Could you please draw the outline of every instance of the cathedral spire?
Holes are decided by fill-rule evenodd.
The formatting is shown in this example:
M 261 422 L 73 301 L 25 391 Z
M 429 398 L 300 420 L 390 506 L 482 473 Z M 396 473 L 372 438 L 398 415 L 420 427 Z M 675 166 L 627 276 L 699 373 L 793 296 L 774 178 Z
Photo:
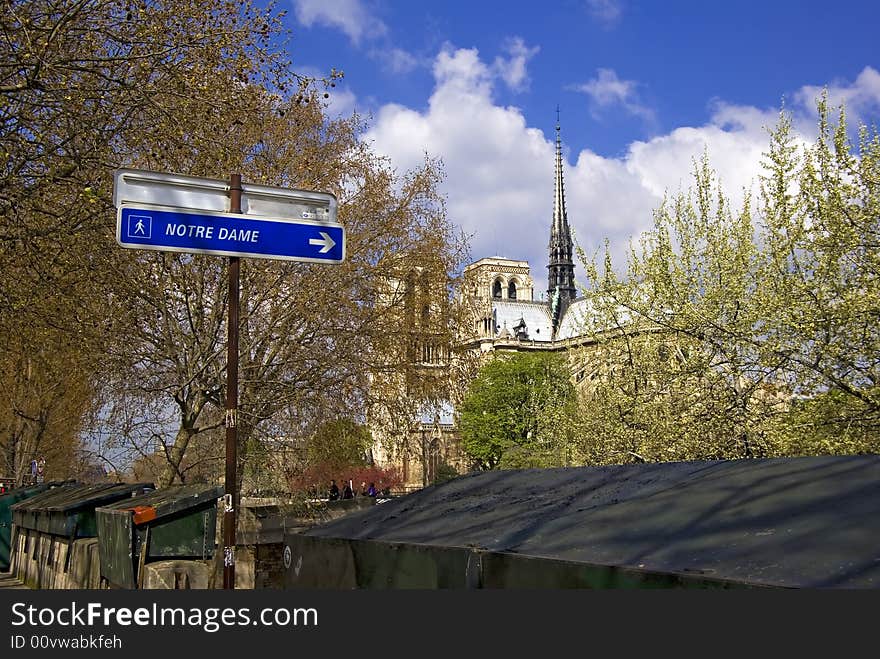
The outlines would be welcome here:
M 565 207 L 564 184 L 562 162 L 562 151 L 560 133 L 560 126 L 558 118 L 559 111 L 557 107 L 556 142 L 555 177 L 554 196 L 553 221 L 551 232 L 551 236 L 568 234 L 567 216 Z
M 568 305 L 576 296 L 574 281 L 573 246 L 565 205 L 562 152 L 559 117 L 559 112 L 557 108 L 554 199 L 553 214 L 549 247 L 548 280 L 548 299 L 553 300 L 557 294 L 559 302 L 553 320 L 555 333 L 556 326 Z

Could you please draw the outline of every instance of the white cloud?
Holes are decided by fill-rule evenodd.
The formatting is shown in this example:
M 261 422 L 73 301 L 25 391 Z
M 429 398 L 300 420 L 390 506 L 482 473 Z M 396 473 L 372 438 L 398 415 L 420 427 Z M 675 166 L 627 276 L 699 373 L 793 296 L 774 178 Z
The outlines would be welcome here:
M 413 54 L 391 44 L 390 31 L 387 25 L 381 20 L 373 15 L 363 0 L 293 0 L 297 20 L 307 28 L 317 24 L 337 28 L 347 35 L 355 45 L 359 46 L 364 42 L 371 42 L 367 51 L 370 58 L 379 62 L 386 72 L 396 75 L 406 74 L 418 67 L 420 62 Z
M 394 47 L 374 48 L 370 53 L 370 57 L 380 62 L 386 71 L 396 75 L 406 74 L 418 67 L 420 63 L 418 59 L 410 53 L 402 49 Z
M 622 14 L 622 2 L 619 0 L 586 0 L 586 5 L 589 12 L 596 20 L 606 28 L 610 28 L 617 24 Z
M 491 95 L 500 72 L 483 62 L 475 49 L 454 49 L 448 46 L 439 53 L 434 64 L 435 87 L 424 112 L 391 103 L 380 108 L 366 138 L 401 171 L 421 165 L 425 154 L 442 157 L 447 177 L 445 188 L 449 218 L 471 236 L 471 255 L 474 260 L 494 254 L 530 261 L 538 295 L 546 289 L 547 246 L 552 214 L 555 134 L 529 126 L 519 108 L 498 106 Z M 621 158 L 605 158 L 585 149 L 564 164 L 568 217 L 578 242 L 591 255 L 609 238 L 618 267 L 632 239 L 651 226 L 653 214 L 665 194 L 690 188 L 694 163 L 705 150 L 735 208 L 741 202 L 744 188 L 757 189 L 761 155 L 768 145 L 767 130 L 778 120 L 778 110 L 731 105 L 715 100 L 709 120 L 702 126 L 682 127 L 644 141 L 633 142 Z M 801 112 L 796 115 L 795 128 L 810 125 Z M 870 88 L 861 75 L 855 87 Z M 584 270 L 576 266 L 576 277 L 581 278 Z M 848 94 L 851 87 L 840 86 Z
M 623 107 L 629 114 L 640 117 L 648 122 L 655 122 L 655 113 L 641 102 L 637 89 L 638 84 L 636 81 L 619 79 L 615 71 L 610 69 L 600 68 L 597 72 L 597 76 L 585 83 L 570 85 L 570 89 L 587 94 L 590 98 L 593 117 L 598 119 L 601 115 L 600 110 L 605 110 L 618 106 Z
M 493 66 L 503 80 L 511 90 L 519 92 L 527 90 L 530 82 L 526 67 L 529 60 L 540 51 L 540 47 L 527 47 L 521 37 L 512 37 L 506 42 L 505 47 L 508 57 L 496 57 Z
M 363 38 L 375 38 L 385 35 L 388 30 L 386 25 L 379 19 L 372 15 L 360 0 L 293 0 L 296 17 L 299 23 L 307 27 L 317 24 L 337 28 L 346 34 L 354 44 L 359 44 Z
M 625 103 L 635 95 L 635 81 L 619 80 L 614 70 L 599 68 L 597 77 L 583 84 L 572 86 L 577 90 L 587 93 L 597 104 L 604 107 L 619 103 Z
M 853 84 L 849 85 L 839 82 L 827 86 L 829 106 L 833 109 L 844 103 L 850 120 L 857 122 L 864 116 L 877 113 L 880 108 L 880 72 L 867 65 L 860 73 Z M 815 115 L 815 102 L 822 94 L 825 87 L 815 86 L 804 86 L 795 96 L 795 101 Z
M 433 71 L 436 83 L 435 92 L 451 90 L 458 90 L 469 96 L 473 93 L 480 97 L 491 95 L 491 73 L 489 69 L 479 58 L 479 53 L 477 49 L 453 49 L 451 45 L 445 44 L 436 58 Z

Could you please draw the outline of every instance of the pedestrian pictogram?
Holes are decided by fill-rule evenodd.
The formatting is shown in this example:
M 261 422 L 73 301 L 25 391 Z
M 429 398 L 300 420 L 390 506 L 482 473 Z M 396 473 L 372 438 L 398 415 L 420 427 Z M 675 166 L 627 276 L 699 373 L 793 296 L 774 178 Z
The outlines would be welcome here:
M 128 238 L 134 238 L 151 239 L 152 217 L 148 215 L 134 214 L 128 215 L 128 230 L 127 234 Z

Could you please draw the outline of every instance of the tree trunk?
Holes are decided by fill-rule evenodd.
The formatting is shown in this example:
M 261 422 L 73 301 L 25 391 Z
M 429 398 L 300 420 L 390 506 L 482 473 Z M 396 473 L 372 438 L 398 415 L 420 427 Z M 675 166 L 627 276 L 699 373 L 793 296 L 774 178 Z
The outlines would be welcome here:
M 181 470 L 181 466 L 190 440 L 194 434 L 193 430 L 182 425 L 176 435 L 174 443 L 170 450 L 166 451 L 166 461 L 159 479 L 158 487 L 166 487 L 173 484 L 182 484 L 184 480 Z

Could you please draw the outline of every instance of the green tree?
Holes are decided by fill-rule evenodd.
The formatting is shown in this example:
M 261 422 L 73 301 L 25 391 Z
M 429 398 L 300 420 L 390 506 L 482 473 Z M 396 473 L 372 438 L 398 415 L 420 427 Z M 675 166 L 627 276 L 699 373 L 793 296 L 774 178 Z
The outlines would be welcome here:
M 857 147 L 850 143 L 842 110 L 836 127 L 830 127 L 826 102 L 819 99 L 819 138 L 810 146 L 795 138 L 786 114 L 771 133 L 757 205 L 747 199 L 742 209 L 732 210 L 705 156 L 695 169 L 695 189 L 668 199 L 655 213 L 655 225 L 630 255 L 626 276 L 618 279 L 607 257 L 603 268 L 588 264 L 595 313 L 591 327 L 596 346 L 582 356 L 585 363 L 608 365 L 602 373 L 598 367 L 585 390 L 588 402 L 581 412 L 581 450 L 586 461 L 693 459 L 798 455 L 813 452 L 878 451 L 878 405 L 880 288 L 877 281 L 880 168 L 878 135 L 861 126 Z
M 769 358 L 783 362 L 797 396 L 809 398 L 829 392 L 843 404 L 841 421 L 875 429 L 880 421 L 880 327 L 877 322 L 880 303 L 880 134 L 861 125 L 856 146 L 848 138 L 845 112 L 841 107 L 836 127 L 831 125 L 825 98 L 819 100 L 819 135 L 814 145 L 798 149 L 785 116 L 773 134 L 762 191 L 765 222 L 761 238 L 764 246 L 759 276 L 764 284 L 760 303 L 766 310 L 764 332 L 752 339 Z
M 565 464 L 567 441 L 565 426 L 557 421 L 574 410 L 575 394 L 565 357 L 549 353 L 516 353 L 511 355 L 499 355 L 483 366 L 467 391 L 459 408 L 459 422 L 464 450 L 480 469 L 539 467 Z

